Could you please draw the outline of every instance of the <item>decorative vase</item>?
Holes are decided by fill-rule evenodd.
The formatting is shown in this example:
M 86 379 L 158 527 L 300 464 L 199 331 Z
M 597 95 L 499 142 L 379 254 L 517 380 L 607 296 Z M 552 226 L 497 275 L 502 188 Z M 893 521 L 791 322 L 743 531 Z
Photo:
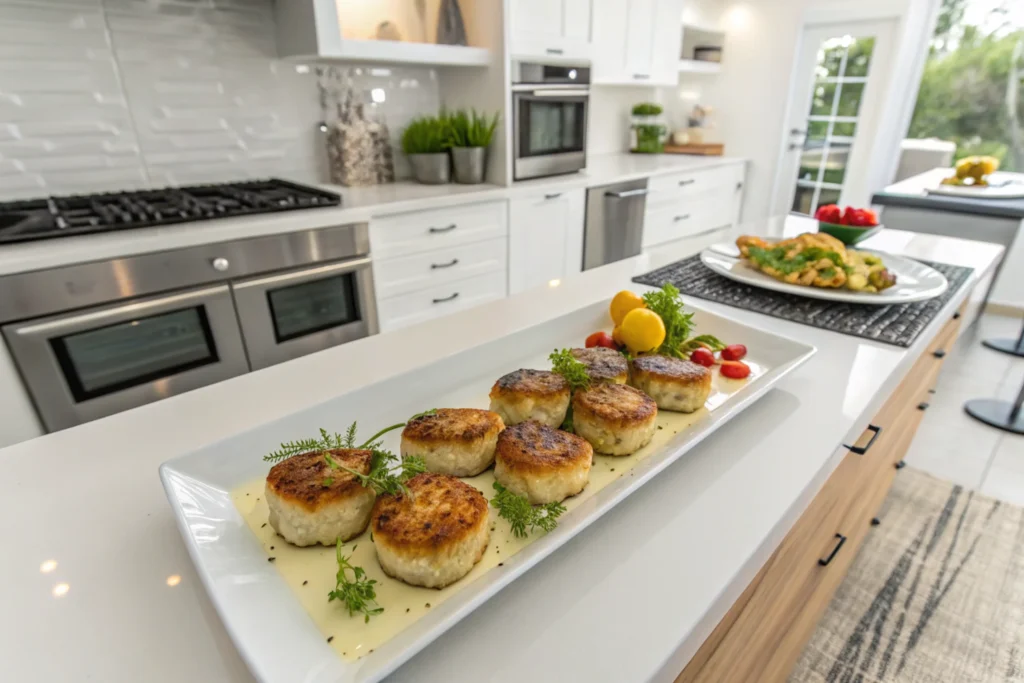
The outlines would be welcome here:
M 414 177 L 417 182 L 424 184 L 445 184 L 450 182 L 451 176 L 451 164 L 449 155 L 446 151 L 439 153 L 415 154 L 408 155 Z
M 444 45 L 457 45 L 466 46 L 468 42 L 462 13 L 457 0 L 442 0 L 438 15 L 438 22 L 436 34 L 436 43 Z
M 479 184 L 484 182 L 484 178 L 486 162 L 486 147 L 453 147 L 451 150 L 454 169 L 454 178 L 457 183 L 466 184 Z

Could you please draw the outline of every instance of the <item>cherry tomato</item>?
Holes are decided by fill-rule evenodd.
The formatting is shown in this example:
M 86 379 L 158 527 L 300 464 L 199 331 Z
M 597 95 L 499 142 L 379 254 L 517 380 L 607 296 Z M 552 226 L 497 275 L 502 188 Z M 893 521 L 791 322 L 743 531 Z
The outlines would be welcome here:
M 741 361 L 731 361 L 727 360 L 722 362 L 720 371 L 723 376 L 733 379 L 743 379 L 748 377 L 751 371 L 750 367 Z
M 617 344 L 609 334 L 603 331 L 599 331 L 594 333 L 587 337 L 585 344 L 586 348 L 600 347 L 617 348 Z
M 700 365 L 707 367 L 712 367 L 716 361 L 712 352 L 705 348 L 698 348 L 691 353 L 690 360 Z
M 721 359 L 728 361 L 738 361 L 745 357 L 747 353 L 747 348 L 741 344 L 732 344 L 724 348 L 721 353 Z

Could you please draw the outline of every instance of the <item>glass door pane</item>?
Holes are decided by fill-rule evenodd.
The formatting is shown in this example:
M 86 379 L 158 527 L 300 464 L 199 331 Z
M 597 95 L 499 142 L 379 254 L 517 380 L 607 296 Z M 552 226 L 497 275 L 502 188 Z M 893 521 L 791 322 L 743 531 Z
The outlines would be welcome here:
M 796 189 L 791 210 L 798 213 L 813 215 L 819 206 L 838 202 L 842 192 L 850 151 L 854 141 L 875 43 L 872 37 L 857 38 L 850 35 L 840 35 L 821 41 L 815 66 L 813 92 L 805 129 L 807 133 L 805 139 L 796 178 Z
M 355 297 L 355 285 L 353 273 L 347 273 L 270 290 L 266 292 L 276 339 L 278 343 L 360 320 L 360 315 Z
M 584 147 L 584 132 L 585 100 L 578 98 L 568 101 L 562 101 L 552 98 L 535 98 L 523 97 L 520 101 L 520 118 L 523 128 L 521 132 L 519 157 L 526 157 L 582 151 Z

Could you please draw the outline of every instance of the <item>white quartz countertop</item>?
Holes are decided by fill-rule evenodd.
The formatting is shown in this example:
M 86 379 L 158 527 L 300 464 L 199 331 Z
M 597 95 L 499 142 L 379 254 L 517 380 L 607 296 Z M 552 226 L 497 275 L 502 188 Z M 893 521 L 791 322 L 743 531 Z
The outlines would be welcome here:
M 0 450 L 0 519 L 4 520 L 4 559 L 0 566 L 0 653 L 5 679 L 22 682 L 81 680 L 114 682 L 248 681 L 252 679 L 214 611 L 191 564 L 156 473 L 161 462 L 335 395 L 407 371 L 603 299 L 630 285 L 633 276 L 687 256 L 708 243 L 688 240 L 568 278 L 557 287 L 538 289 L 400 331 L 360 340 L 199 390 Z M 812 328 L 721 305 L 692 301 L 694 305 L 815 345 L 819 352 L 767 395 L 401 667 L 391 681 L 671 681 L 774 548 L 837 463 L 844 440 L 855 439 L 967 293 L 962 289 L 909 350 Z M 997 245 L 885 230 L 870 247 L 975 268 L 973 284 L 991 274 L 1003 250 Z M 805 229 L 814 223 L 792 218 L 743 226 L 744 231 L 775 235 Z
M 563 191 L 664 174 L 704 170 L 723 165 L 745 163 L 740 158 L 673 155 L 614 154 L 589 157 L 587 170 L 578 173 L 521 182 L 508 187 L 493 185 L 423 185 L 408 181 L 376 186 L 353 188 L 321 184 L 323 189 L 342 195 L 340 207 L 308 209 L 261 215 L 230 218 L 6 245 L 0 248 L 0 276 L 73 264 L 212 243 L 335 226 L 347 223 L 368 221 L 376 217 L 470 203 L 505 199 L 532 192 Z

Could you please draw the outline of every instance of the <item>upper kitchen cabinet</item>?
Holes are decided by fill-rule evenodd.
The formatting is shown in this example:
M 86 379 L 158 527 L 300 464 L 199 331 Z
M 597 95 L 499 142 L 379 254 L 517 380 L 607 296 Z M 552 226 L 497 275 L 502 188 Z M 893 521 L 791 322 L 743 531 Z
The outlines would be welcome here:
M 468 46 L 437 43 L 440 2 L 367 3 L 361 0 L 275 0 L 278 51 L 281 57 L 314 61 L 329 60 L 383 64 L 411 64 L 437 66 L 489 66 L 491 54 L 482 30 L 479 37 L 474 35 L 474 26 L 469 19 L 482 20 L 484 15 L 492 15 L 501 0 L 459 0 L 468 36 Z
M 513 59 L 541 61 L 553 63 L 588 63 L 591 58 L 591 0 L 509 0 L 510 42 L 510 53 Z
M 678 81 L 678 68 L 681 44 L 681 19 L 683 0 L 593 0 L 593 45 L 592 78 L 594 83 L 609 84 L 631 84 L 676 85 Z

